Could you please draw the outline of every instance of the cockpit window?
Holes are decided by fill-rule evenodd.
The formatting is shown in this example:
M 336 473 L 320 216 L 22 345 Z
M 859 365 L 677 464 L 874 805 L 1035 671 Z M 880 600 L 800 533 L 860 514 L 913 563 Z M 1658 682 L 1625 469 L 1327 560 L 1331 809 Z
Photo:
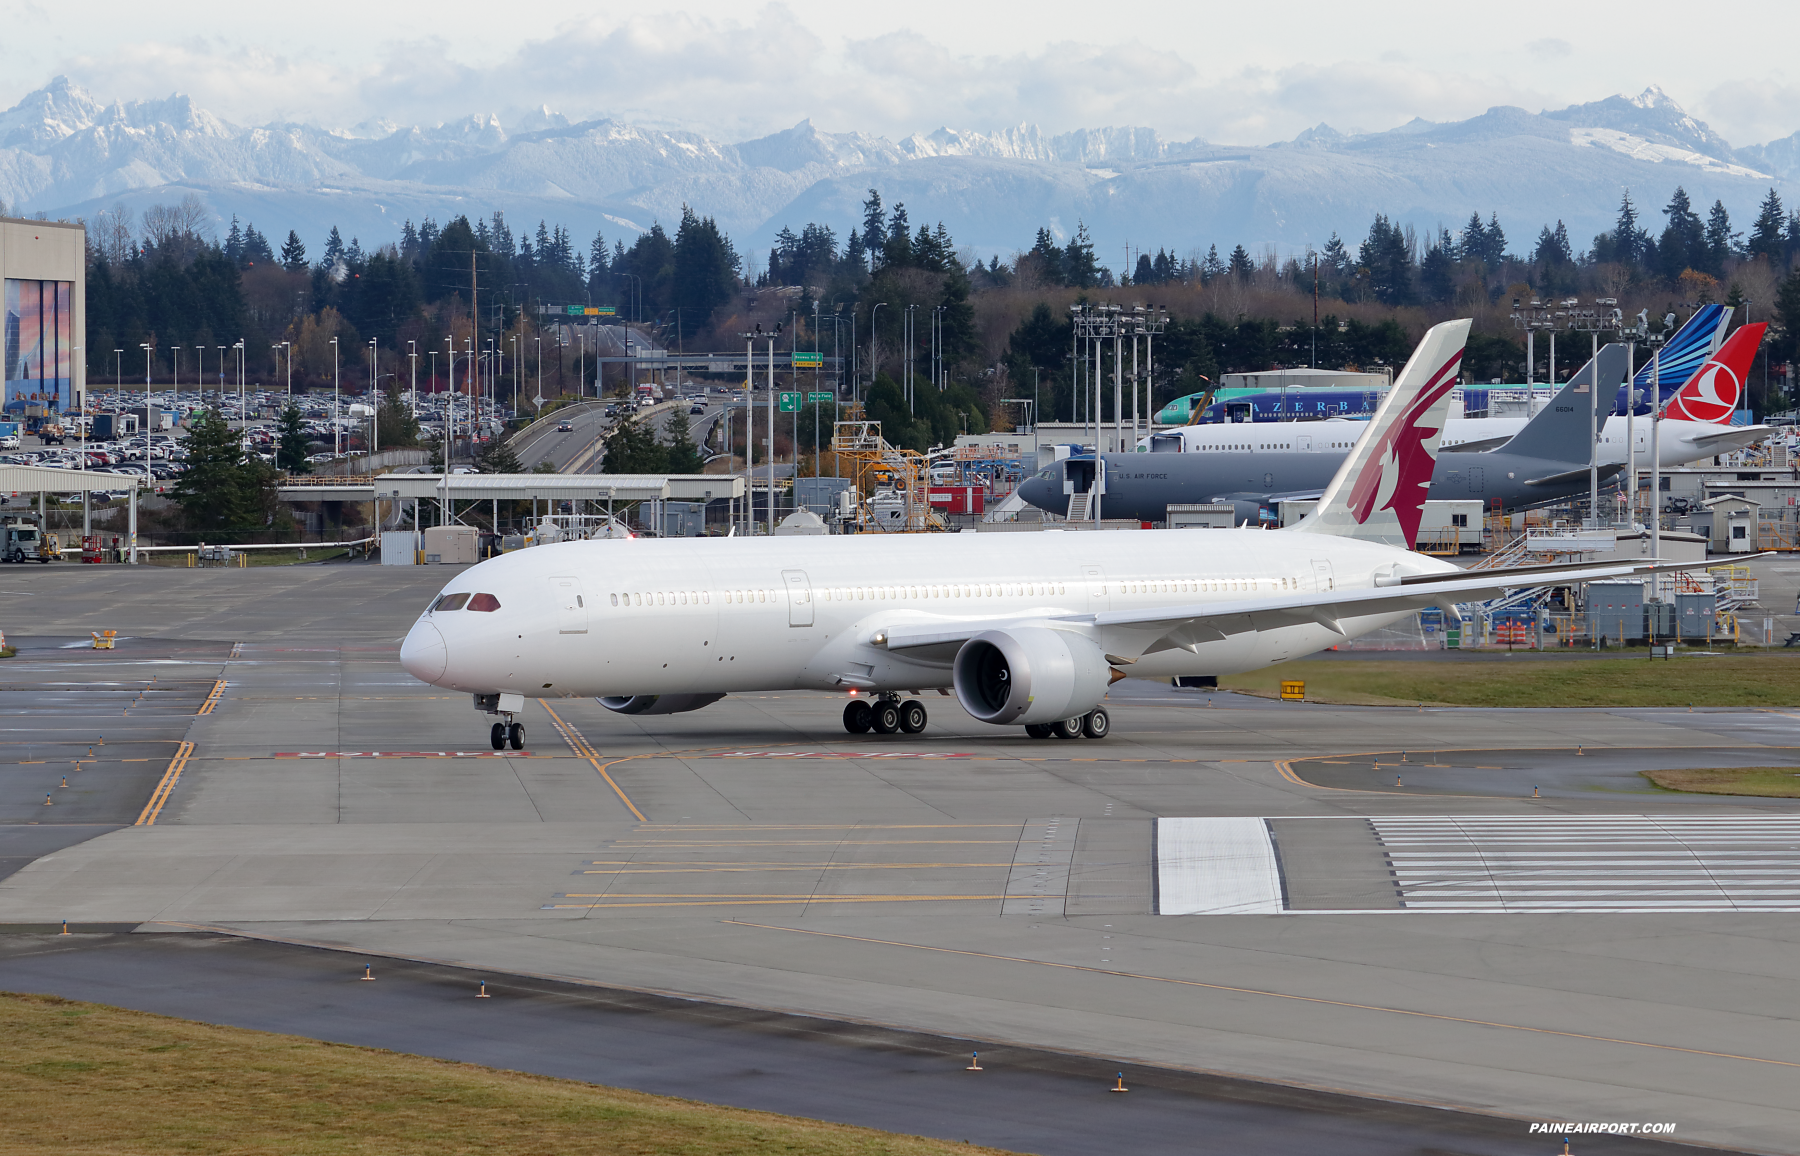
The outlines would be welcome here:
M 469 600 L 470 596 L 467 592 L 442 595 L 431 608 L 433 612 L 461 610 Z
M 466 608 L 472 611 L 489 612 L 497 611 L 500 607 L 500 601 L 490 593 L 477 593 L 469 601 Z

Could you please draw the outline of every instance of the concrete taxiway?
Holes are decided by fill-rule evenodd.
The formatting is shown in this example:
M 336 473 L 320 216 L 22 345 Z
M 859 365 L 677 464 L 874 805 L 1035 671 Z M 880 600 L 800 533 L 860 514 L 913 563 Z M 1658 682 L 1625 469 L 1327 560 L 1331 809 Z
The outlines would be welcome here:
M 1086 1057 L 1396 1102 L 1449 1107 L 1525 1120 L 1675 1122 L 1674 1140 L 1759 1151 L 1800 1151 L 1791 1087 L 1800 1056 L 1790 1005 L 1800 889 L 1793 802 L 1667 795 L 1635 775 L 1645 767 L 1800 763 L 1800 711 L 1399 710 L 1268 703 L 1125 681 L 1112 694 L 1113 737 L 1102 743 L 1035 742 L 973 723 L 947 698 L 928 697 L 933 723 L 925 736 L 845 736 L 837 698 L 806 694 L 736 695 L 695 714 L 638 720 L 574 699 L 531 704 L 526 752 L 495 755 L 466 699 L 412 682 L 394 662 L 395 643 L 445 574 L 369 567 L 309 567 L 278 571 L 35 570 L 7 576 L 33 626 L 3 669 L 11 753 L 57 737 L 73 776 L 47 759 L 1 757 L 0 922 L 106 924 L 236 933 L 508 974 L 547 977 Z M 1203 848 L 1248 830 L 1251 843 L 1195 864 L 1172 859 L 1176 821 L 1200 820 Z M 143 764 L 84 754 L 91 731 L 120 719 L 119 748 Z M 128 636 L 111 654 L 60 648 L 102 627 Z M 1258 913 L 1162 915 L 1176 882 L 1205 910 Z M 1218 894 L 1220 879 L 1268 883 L 1252 904 Z M 20 721 L 73 702 L 82 708 L 43 727 Z

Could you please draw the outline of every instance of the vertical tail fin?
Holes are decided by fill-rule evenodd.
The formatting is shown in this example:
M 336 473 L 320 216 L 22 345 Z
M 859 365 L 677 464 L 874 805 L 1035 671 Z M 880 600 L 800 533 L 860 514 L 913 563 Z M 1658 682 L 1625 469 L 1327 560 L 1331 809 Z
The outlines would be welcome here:
M 1590 359 L 1568 382 L 1515 436 L 1499 448 L 1499 452 L 1584 466 L 1590 461 L 1596 432 L 1591 410 L 1601 397 L 1615 393 L 1627 377 L 1630 354 L 1628 347 L 1618 343 L 1609 343 L 1600 349 L 1597 359 Z M 1603 410 L 1598 421 L 1603 428 L 1606 418 Z
M 1649 407 L 1662 404 L 1720 348 L 1734 311 L 1718 304 L 1701 305 L 1661 348 L 1660 365 L 1655 375 L 1659 381 L 1661 398 L 1652 398 L 1650 388 L 1653 374 L 1650 360 L 1646 359 L 1634 376 L 1632 388 L 1642 392 L 1645 408 L 1640 413 L 1649 412 Z M 1621 388 L 1614 412 L 1624 415 L 1624 392 Z
M 1428 490 L 1471 322 L 1464 319 L 1439 324 L 1427 332 L 1372 418 L 1369 426 L 1323 493 L 1316 511 L 1294 527 L 1296 531 L 1362 538 L 1410 548 L 1414 545 Z
M 1700 368 L 1670 399 L 1664 416 L 1671 419 L 1722 424 L 1728 424 L 1740 397 L 1752 363 L 1767 328 L 1766 322 L 1744 325 L 1730 336 L 1717 353 Z

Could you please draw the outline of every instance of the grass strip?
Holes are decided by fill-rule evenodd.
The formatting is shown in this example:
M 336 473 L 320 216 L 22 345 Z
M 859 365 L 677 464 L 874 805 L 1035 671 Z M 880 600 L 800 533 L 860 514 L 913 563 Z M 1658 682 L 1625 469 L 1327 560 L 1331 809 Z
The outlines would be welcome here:
M 0 992 L 0 1153 L 119 1154 L 230 1153 L 236 1156 L 387 1156 L 395 1154 L 594 1154 L 696 1156 L 932 1156 L 997 1150 L 715 1105 L 379 1050 L 213 1025 L 44 996 Z
M 1220 679 L 1220 687 L 1266 697 L 1278 697 L 1282 680 L 1302 680 L 1308 701 L 1357 705 L 1448 705 L 1494 707 L 1790 707 L 1800 703 L 1800 654 L 1682 656 L 1669 661 L 1640 659 L 1539 659 L 1499 655 L 1440 662 L 1425 660 L 1301 660 Z
M 1640 773 L 1653 784 L 1666 790 L 1690 793 L 1768 797 L 1800 798 L 1800 767 L 1749 767 L 1745 768 L 1705 768 L 1666 770 L 1647 770 Z

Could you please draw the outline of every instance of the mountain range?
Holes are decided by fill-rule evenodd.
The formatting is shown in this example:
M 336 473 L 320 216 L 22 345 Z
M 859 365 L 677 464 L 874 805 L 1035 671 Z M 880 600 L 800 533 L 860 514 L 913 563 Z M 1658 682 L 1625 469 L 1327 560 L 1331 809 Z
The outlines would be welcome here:
M 1152 128 L 1112 127 L 1050 135 L 1029 124 L 990 133 L 943 129 L 898 140 L 856 132 L 825 133 L 808 121 L 755 140 L 724 144 L 700 134 L 599 119 L 575 123 L 544 107 L 509 128 L 489 114 L 424 127 L 374 123 L 337 131 L 297 123 L 235 126 L 182 97 L 102 104 L 61 76 L 0 114 L 0 193 L 9 213 L 88 218 L 119 203 L 135 209 L 197 193 L 223 222 L 234 214 L 279 242 L 291 227 L 315 250 L 332 225 L 370 246 L 398 238 L 402 220 L 504 211 L 516 232 L 542 219 L 567 225 L 583 242 L 597 230 L 627 242 L 657 219 L 672 227 L 684 204 L 718 220 L 754 265 L 778 230 L 820 221 L 845 234 L 872 186 L 889 206 L 904 201 L 914 224 L 941 221 L 970 256 L 1008 255 L 1028 246 L 1040 225 L 1064 240 L 1085 222 L 1104 264 L 1119 267 L 1127 246 L 1185 254 L 1242 243 L 1253 253 L 1321 244 L 1334 230 L 1354 244 L 1378 212 L 1425 232 L 1496 212 L 1517 250 L 1527 248 L 1541 226 L 1562 219 L 1579 245 L 1610 226 L 1627 188 L 1650 226 L 1677 184 L 1703 209 L 1721 199 L 1742 228 L 1772 186 L 1789 202 L 1800 173 L 1800 134 L 1737 150 L 1657 88 L 1547 112 L 1500 106 L 1467 120 L 1437 123 L 1418 119 L 1386 132 L 1346 135 L 1323 123 L 1286 142 L 1257 147 L 1165 140 Z

